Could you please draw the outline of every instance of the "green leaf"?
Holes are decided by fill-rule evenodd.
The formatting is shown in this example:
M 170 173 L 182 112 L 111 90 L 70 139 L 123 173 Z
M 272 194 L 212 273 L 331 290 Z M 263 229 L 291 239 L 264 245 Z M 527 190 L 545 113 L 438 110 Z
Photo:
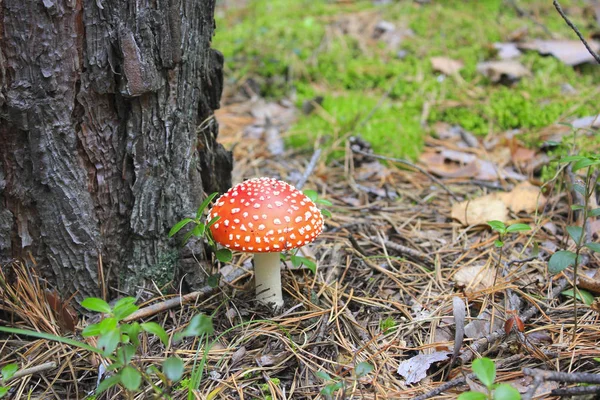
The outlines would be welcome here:
M 587 157 L 576 155 L 578 156 L 569 156 L 561 158 L 558 162 L 561 163 L 567 163 L 575 161 L 579 161 Z
M 313 261 L 305 257 L 299 256 L 293 256 L 292 261 L 293 265 L 299 268 L 302 264 L 303 265 L 313 273 L 316 273 L 316 263 Z M 295 262 L 299 264 L 297 265 L 293 264 L 295 259 Z
M 373 365 L 372 365 L 367 362 L 361 362 L 355 366 L 355 374 L 357 378 L 360 378 L 365 376 L 374 370 L 374 369 Z
M 332 218 L 332 215 L 330 211 L 326 209 L 321 209 L 320 211 L 322 215 L 328 218 Z
M 208 335 L 213 334 L 214 330 L 211 318 L 204 314 L 194 315 L 187 327 L 178 336 L 178 338 L 185 337 L 196 336 L 200 336 L 204 334 Z
M 169 380 L 173 381 L 177 381 L 183 376 L 184 368 L 184 364 L 182 360 L 178 357 L 170 357 L 164 360 L 162 364 L 162 368 L 163 372 Z
M 463 393 L 458 396 L 457 400 L 487 400 L 487 395 L 481 392 L 477 392 L 469 391 Z
M 584 206 L 580 205 L 571 205 L 571 210 L 575 211 L 582 210 L 585 208 Z
M 600 216 L 600 208 L 596 208 L 596 209 L 591 210 L 588 215 L 592 217 L 596 217 Z
M 117 359 L 124 365 L 128 365 L 135 354 L 136 350 L 136 347 L 130 344 L 121 347 L 117 349 Z
M 18 364 L 16 363 L 12 363 L 3 367 L 0 373 L 2 376 L 2 380 L 5 381 L 11 379 L 18 369 Z
M 203 237 L 205 232 L 206 226 L 202 223 L 198 223 L 192 230 L 192 234 L 197 237 Z
M 574 172 L 583 168 L 599 164 L 600 162 L 600 161 L 591 159 L 589 158 L 585 158 L 583 159 L 578 161 L 573 165 L 572 170 Z
M 576 244 L 580 243 L 581 237 L 583 233 L 583 231 L 581 227 L 575 226 L 567 226 L 567 231 Z
M 331 379 L 331 378 L 326 372 L 322 371 L 318 371 L 314 374 L 318 377 L 326 381 L 330 381 Z
M 501 384 L 496 387 L 493 396 L 494 400 L 520 400 L 521 398 L 519 391 L 508 384 Z
M 126 389 L 130 391 L 137 391 L 140 386 L 142 377 L 139 371 L 134 368 L 130 366 L 126 366 L 119 373 L 121 382 Z
M 118 321 L 122 320 L 133 313 L 139 309 L 140 308 L 136 305 L 132 303 L 123 303 L 118 306 L 116 305 L 113 310 L 113 313 L 115 317 Z
M 518 223 L 516 224 L 510 225 L 506 230 L 507 233 L 519 232 L 523 231 L 527 231 L 531 230 L 531 227 L 529 225 L 520 223 Z
M 496 376 L 496 369 L 495 365 L 491 359 L 483 357 L 485 358 L 479 358 L 473 361 L 472 365 L 472 369 L 478 378 L 486 387 L 490 388 L 493 384 L 495 380 Z
M 578 289 L 576 298 L 581 301 L 585 304 L 589 306 L 590 305 L 594 302 L 594 297 L 591 293 L 587 291 L 582 289 Z M 573 294 L 573 289 L 569 289 L 562 292 L 560 293 L 568 297 L 574 297 Z
M 556 251 L 551 257 L 548 263 L 548 269 L 550 273 L 554 275 L 559 273 L 570 266 L 574 265 L 576 260 L 576 254 L 570 251 L 563 251 Z
M 4 397 L 9 391 L 10 387 L 0 386 L 0 398 Z
M 499 248 L 503 247 L 504 243 L 503 241 L 499 240 L 495 240 L 494 243 L 495 247 Z
M 119 383 L 120 379 L 120 375 L 113 375 L 103 380 L 98 386 L 96 390 L 96 394 L 100 394 L 103 392 Z
M 81 306 L 89 310 L 104 313 L 111 313 L 111 308 L 107 302 L 99 298 L 91 297 L 85 299 L 81 302 Z
M 205 199 L 201 204 L 198 209 L 196 213 L 196 218 L 199 219 L 201 218 L 205 209 L 212 200 L 219 194 L 218 192 L 214 192 Z
M 595 252 L 600 253 L 600 243 L 589 242 L 585 244 L 585 248 L 586 247 L 592 251 Z
M 87 327 L 83 330 L 82 335 L 83 337 L 97 336 L 101 335 L 117 327 L 117 321 L 115 317 L 104 318 L 101 322 L 97 323 L 99 324 L 94 324 Z
M 586 189 L 583 185 L 579 184 L 574 184 L 573 186 L 574 190 L 583 196 L 586 196 Z
M 115 328 L 103 334 L 99 337 L 97 345 L 103 352 L 103 356 L 109 356 L 114 352 L 118 345 L 120 341 L 121 337 L 121 333 L 119 328 Z
M 493 230 L 498 232 L 502 234 L 506 232 L 506 226 L 502 221 L 494 220 L 492 221 L 488 221 L 487 223 L 492 229 Z
M 134 323 L 122 325 L 120 328 L 122 333 L 127 334 L 129 337 L 132 343 L 133 344 L 137 346 L 139 345 L 139 341 L 138 337 L 140 332 L 141 332 L 141 327 L 139 323 L 137 322 L 132 322 Z
M 168 236 L 171 237 L 175 235 L 177 233 L 190 222 L 194 221 L 194 220 L 190 218 L 186 218 L 176 223 L 169 232 Z
M 212 288 L 214 288 L 218 287 L 221 275 L 220 273 L 216 273 L 211 275 L 210 275 L 207 280 L 207 285 Z
M 332 383 L 325 386 L 321 391 L 321 393 L 326 395 L 331 396 L 338 390 L 342 388 L 343 388 L 343 383 L 344 382 L 340 381 L 338 382 Z
M 219 216 L 215 216 L 206 224 L 207 228 L 209 228 L 213 225 L 222 218 Z
M 158 337 L 166 348 L 167 344 L 168 346 L 168 336 L 166 332 L 162 326 L 155 322 L 146 322 L 148 323 L 143 323 L 140 325 L 142 329 L 146 332 L 150 333 Z
M 317 198 L 315 202 L 316 204 L 320 204 L 326 206 L 331 206 L 334 204 L 330 201 L 325 199 L 319 198 Z
M 215 252 L 215 257 L 221 262 L 226 263 L 231 261 L 233 256 L 231 250 L 227 248 L 221 248 Z
M 318 198 L 318 194 L 316 191 L 312 190 L 304 190 L 303 192 L 311 201 L 316 202 Z

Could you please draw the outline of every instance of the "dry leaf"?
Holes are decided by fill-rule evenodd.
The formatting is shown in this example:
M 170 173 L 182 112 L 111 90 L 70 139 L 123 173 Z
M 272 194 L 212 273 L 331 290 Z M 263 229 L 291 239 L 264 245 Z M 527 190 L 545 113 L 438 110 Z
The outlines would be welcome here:
M 497 56 L 502 60 L 520 57 L 521 53 L 516 44 L 511 42 L 507 43 L 494 43 L 493 46 L 498 52 Z
M 504 324 L 504 320 L 500 318 L 497 313 L 494 319 L 493 326 L 491 326 L 491 315 L 489 311 L 485 310 L 474 320 L 465 326 L 465 332 L 466 336 L 473 339 L 477 339 L 487 335 L 493 331 L 498 330 L 502 328 Z
M 541 55 L 551 55 L 558 59 L 562 62 L 567 65 L 573 66 L 588 62 L 595 62 L 595 60 L 580 41 L 576 40 L 534 40 L 529 42 L 521 43 L 517 46 L 521 49 L 538 51 Z M 592 40 L 587 42 L 593 50 L 597 52 L 600 50 L 600 43 Z
M 493 286 L 496 273 L 496 269 L 486 267 L 486 265 L 463 266 L 455 273 L 453 278 L 457 286 L 465 287 L 466 290 L 471 291 L 479 291 L 487 289 Z
M 460 297 L 454 296 L 452 299 L 453 309 L 453 313 L 455 325 L 455 337 L 453 351 L 452 356 L 452 360 L 455 360 L 459 353 L 464 339 L 465 331 L 466 306 L 464 302 Z
M 463 226 L 478 225 L 487 223 L 487 221 L 496 220 L 504 222 L 508 221 L 508 210 L 505 204 L 502 200 L 492 198 L 490 194 L 473 200 L 453 204 L 451 214 L 452 218 L 459 221 Z
M 524 212 L 531 213 L 539 209 L 545 205 L 547 200 L 543 194 L 541 194 L 541 189 L 526 181 L 519 184 L 510 192 L 500 192 L 489 195 L 489 197 L 498 199 L 504 202 L 504 203 L 512 212 L 517 213 L 524 211 Z
M 446 360 L 450 352 L 441 351 L 443 352 L 436 352 L 429 354 L 421 354 L 413 357 L 400 363 L 397 373 L 405 378 L 406 385 L 419 382 L 427 376 L 427 371 L 433 363 Z
M 458 72 L 463 66 L 462 62 L 445 57 L 432 57 L 430 60 L 434 71 L 440 72 L 446 75 L 452 75 Z
M 512 82 L 518 80 L 523 77 L 530 75 L 530 71 L 518 61 L 514 60 L 502 60 L 498 61 L 492 61 L 480 63 L 477 66 L 477 71 L 487 76 L 493 82 L 506 82 L 504 81 Z

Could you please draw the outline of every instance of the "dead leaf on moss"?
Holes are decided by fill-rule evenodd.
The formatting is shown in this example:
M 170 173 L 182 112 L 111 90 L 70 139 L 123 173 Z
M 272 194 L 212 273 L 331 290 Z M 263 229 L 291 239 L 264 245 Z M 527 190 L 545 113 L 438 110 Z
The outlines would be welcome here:
M 493 46 L 497 50 L 498 54 L 497 55 L 499 59 L 503 60 L 515 58 L 519 57 L 521 54 L 516 44 L 511 42 L 505 43 L 494 43 Z
M 493 286 L 496 273 L 496 268 L 489 268 L 485 265 L 471 265 L 462 267 L 454 274 L 453 278 L 457 286 L 465 287 L 465 290 L 473 292 L 484 290 Z
M 477 66 L 477 71 L 488 77 L 493 82 L 513 82 L 527 76 L 531 75 L 530 71 L 522 64 L 515 60 L 501 60 L 499 61 L 492 61 L 480 63 Z
M 462 62 L 445 57 L 432 57 L 430 60 L 434 71 L 440 72 L 446 75 L 452 75 L 460 71 L 464 67 Z
M 523 50 L 531 50 L 536 51 L 543 55 L 551 55 L 567 65 L 573 66 L 589 62 L 595 62 L 595 60 L 580 41 L 576 40 L 534 40 L 518 44 L 518 47 Z M 594 51 L 598 52 L 600 49 L 600 43 L 592 40 L 587 42 Z

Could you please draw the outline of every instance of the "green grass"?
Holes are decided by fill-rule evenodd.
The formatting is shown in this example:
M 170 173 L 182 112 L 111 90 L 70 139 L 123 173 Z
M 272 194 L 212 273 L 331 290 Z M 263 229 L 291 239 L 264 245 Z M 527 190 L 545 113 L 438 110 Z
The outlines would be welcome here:
M 573 69 L 552 58 L 529 52 L 520 61 L 532 71 L 532 75 L 509 87 L 492 83 L 476 71 L 477 62 L 493 59 L 492 43 L 505 40 L 511 33 L 525 26 L 529 29 L 529 38 L 548 39 L 544 30 L 527 18 L 521 17 L 502 0 L 433 2 L 425 6 L 411 1 L 402 1 L 383 6 L 374 6 L 371 1 L 357 1 L 344 6 L 323 0 L 254 0 L 244 9 L 220 11 L 214 45 L 225 54 L 227 79 L 235 82 L 252 77 L 261 83 L 262 95 L 273 98 L 285 97 L 294 90 L 298 106 L 317 95 L 324 96 L 323 109 L 308 116 L 301 116 L 288 135 L 290 145 L 303 148 L 326 144 L 335 158 L 343 153 L 343 138 L 356 133 L 371 143 L 376 152 L 388 155 L 414 158 L 419 154 L 427 128 L 421 124 L 442 121 L 460 125 L 479 136 L 520 128 L 534 144 L 536 130 L 568 117 L 591 115 L 598 112 L 593 94 L 600 81 L 598 68 Z M 345 35 L 337 28 L 340 18 L 375 12 L 374 19 L 390 21 L 398 27 L 410 27 L 415 36 L 404 39 L 400 47 L 408 54 L 401 59 L 383 45 L 364 38 Z M 576 38 L 548 1 L 520 2 L 522 7 L 535 13 L 542 23 L 559 37 L 571 39 Z M 429 59 L 434 56 L 445 56 L 464 62 L 459 78 L 443 77 L 433 71 Z M 587 26 L 580 12 L 583 0 L 565 1 L 562 7 L 574 13 L 571 19 L 582 28 Z M 563 94 L 561 86 L 568 83 L 577 90 L 575 95 Z

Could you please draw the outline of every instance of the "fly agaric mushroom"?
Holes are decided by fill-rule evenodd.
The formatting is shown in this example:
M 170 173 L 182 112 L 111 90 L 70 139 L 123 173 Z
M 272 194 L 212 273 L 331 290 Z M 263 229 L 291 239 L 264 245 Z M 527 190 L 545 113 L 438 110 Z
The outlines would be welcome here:
M 283 306 L 280 270 L 280 252 L 300 247 L 311 242 L 323 231 L 323 218 L 320 211 L 308 197 L 294 187 L 282 181 L 270 178 L 255 178 L 234 186 L 216 200 L 208 216 L 209 221 L 216 217 L 221 217 L 210 228 L 214 240 L 229 249 L 245 252 L 254 253 L 255 282 L 257 300 L 265 304 L 273 303 L 276 308 Z

